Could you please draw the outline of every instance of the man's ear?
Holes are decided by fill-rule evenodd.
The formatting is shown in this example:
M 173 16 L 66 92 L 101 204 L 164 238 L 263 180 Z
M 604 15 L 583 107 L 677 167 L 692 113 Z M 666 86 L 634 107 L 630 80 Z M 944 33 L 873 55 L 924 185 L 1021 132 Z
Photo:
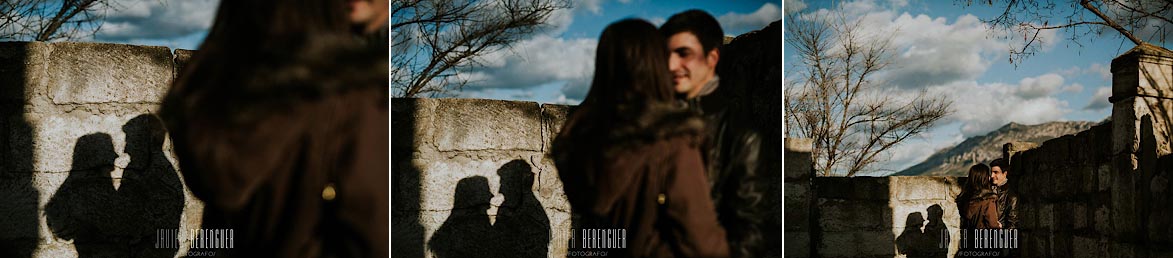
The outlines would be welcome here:
M 706 56 L 708 65 L 712 68 L 716 69 L 715 68 L 719 60 L 719 52 L 720 52 L 718 47 L 714 47 L 713 49 L 709 51 L 708 55 Z

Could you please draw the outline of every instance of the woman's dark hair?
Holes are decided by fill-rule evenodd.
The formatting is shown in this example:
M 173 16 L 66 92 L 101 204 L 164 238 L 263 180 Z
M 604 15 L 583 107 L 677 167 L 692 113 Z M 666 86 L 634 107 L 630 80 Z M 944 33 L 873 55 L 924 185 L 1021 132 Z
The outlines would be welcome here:
M 956 200 L 959 202 L 965 202 L 972 198 L 979 197 L 983 192 L 987 192 L 992 188 L 991 171 L 990 167 L 984 164 L 972 165 L 969 170 L 967 182 L 962 191 L 958 196 Z
M 601 35 L 597 49 L 594 75 L 587 96 L 570 116 L 555 142 L 555 152 L 567 150 L 566 145 L 574 145 L 576 150 L 582 150 L 591 153 L 601 150 L 616 149 L 626 143 L 642 143 L 682 134 L 699 135 L 704 123 L 685 107 L 676 102 L 667 60 L 669 54 L 665 39 L 651 23 L 636 19 L 626 19 L 608 25 Z
M 350 33 L 345 1 L 301 0 L 236 0 L 220 2 L 215 20 L 205 40 L 184 67 L 165 100 L 160 115 L 170 120 L 183 119 L 180 114 L 199 113 L 238 122 L 250 119 L 289 100 L 327 93 L 352 83 L 344 83 L 339 80 L 356 81 L 355 77 L 370 77 L 379 75 L 370 71 L 380 69 L 385 82 L 385 56 L 381 61 L 368 57 L 359 57 L 369 54 L 350 49 L 358 49 L 358 43 Z M 356 67 L 370 67 L 360 71 Z

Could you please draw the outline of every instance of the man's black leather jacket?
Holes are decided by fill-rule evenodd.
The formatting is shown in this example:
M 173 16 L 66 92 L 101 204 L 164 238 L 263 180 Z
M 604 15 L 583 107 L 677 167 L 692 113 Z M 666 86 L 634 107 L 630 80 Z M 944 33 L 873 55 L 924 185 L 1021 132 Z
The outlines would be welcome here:
M 707 175 L 711 188 L 711 194 L 718 211 L 718 218 L 727 231 L 727 235 L 733 257 L 755 257 L 760 256 L 762 238 L 760 230 L 756 227 L 763 221 L 765 215 L 760 204 L 763 197 L 764 186 L 758 185 L 757 171 L 761 137 L 752 126 L 750 112 L 743 111 L 722 98 L 708 98 L 702 96 L 687 100 L 689 106 L 702 114 L 706 121 L 706 139 L 702 147 Z
M 1001 187 L 995 187 L 995 192 L 998 197 L 996 201 L 996 205 L 998 210 L 998 221 L 1002 224 L 1002 228 L 1016 228 L 1018 221 L 1018 209 L 1017 211 L 1018 197 L 1016 192 L 1010 188 L 1008 184 Z

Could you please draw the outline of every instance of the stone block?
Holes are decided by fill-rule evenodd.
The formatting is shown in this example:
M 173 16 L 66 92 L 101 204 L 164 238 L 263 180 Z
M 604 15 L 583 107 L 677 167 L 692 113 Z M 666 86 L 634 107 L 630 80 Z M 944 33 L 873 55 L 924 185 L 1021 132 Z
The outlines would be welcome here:
M 1115 155 L 1123 153 L 1126 154 L 1135 153 L 1140 149 L 1139 120 L 1140 116 L 1136 111 L 1142 104 L 1138 103 L 1135 98 L 1127 98 L 1113 103 L 1112 116 L 1112 144 L 1111 153 Z
M 13 173 L 0 173 L 0 197 L 0 217 L 6 218 L 0 221 L 0 242 L 14 243 L 8 247 L 17 246 L 15 242 L 26 241 L 25 246 L 35 246 L 38 240 L 39 208 L 43 193 L 35 184 L 33 175 L 27 173 L 23 174 Z M 5 250 L 11 252 L 20 250 Z
M 784 236 L 784 253 L 786 257 L 811 257 L 810 242 L 810 237 L 809 232 L 786 232 Z
M 1055 231 L 1056 227 L 1055 214 L 1055 209 L 1054 204 L 1043 204 L 1040 208 L 1038 214 L 1038 228 L 1050 232 Z
M 940 200 L 953 199 L 946 195 L 948 194 L 946 188 L 950 186 L 943 178 L 939 177 L 909 176 L 893 176 L 889 178 L 893 200 Z
M 1108 250 L 1109 256 L 1105 257 L 1124 258 L 1137 257 L 1137 248 L 1135 245 L 1117 242 L 1113 242 L 1109 244 L 1109 248 Z
M 895 243 L 895 236 L 889 231 L 855 231 L 851 232 L 824 232 L 821 240 L 818 244 L 818 252 L 820 256 L 827 257 L 874 257 L 881 256 L 894 257 L 896 254 Z
M 1089 166 L 1095 163 L 1096 153 L 1099 148 L 1094 148 L 1095 136 L 1096 131 L 1091 129 L 1083 131 L 1076 134 L 1073 138 L 1070 151 L 1072 156 L 1069 158 L 1072 164 L 1080 167 Z
M 1082 231 L 1087 230 L 1090 226 L 1089 218 L 1088 213 L 1087 204 L 1078 202 L 1073 203 L 1071 216 L 1074 226 L 1074 230 L 1078 231 Z
M 1119 238 L 1136 238 L 1139 222 L 1137 207 L 1138 202 L 1137 189 L 1134 182 L 1136 175 L 1129 173 L 1119 174 L 1118 172 L 1114 185 L 1110 191 L 1112 200 L 1111 204 L 1112 236 Z
M 809 178 L 814 176 L 814 163 L 811 153 L 813 150 L 813 144 L 810 139 L 794 138 L 786 138 L 784 155 L 785 161 L 784 167 L 785 181 L 801 180 Z
M 1091 164 L 1080 164 L 1079 166 L 1075 167 L 1072 171 L 1076 172 L 1080 187 L 1077 192 L 1083 194 L 1097 192 L 1097 184 L 1096 180 L 1097 174 L 1097 168 Z
M 196 52 L 195 50 L 175 49 L 174 52 L 175 74 L 177 79 L 184 71 L 184 70 L 190 62 L 192 57 Z
M 1074 258 L 1096 258 L 1105 257 L 1104 251 L 1100 244 L 1099 239 L 1078 236 L 1074 236 L 1072 244 L 1073 249 L 1072 252 Z
M 889 186 L 890 177 L 816 177 L 811 179 L 816 193 L 816 197 L 821 198 L 858 200 L 887 201 L 891 198 Z
M 174 64 L 170 50 L 165 47 L 138 46 L 115 44 L 65 42 L 67 43 L 53 43 L 46 72 L 48 79 L 48 92 L 54 104 L 136 103 L 159 103 L 167 91 L 174 76 Z
M 1096 232 L 1102 235 L 1111 235 L 1112 231 L 1112 221 L 1110 216 L 1111 214 L 1108 205 L 1100 205 L 1095 208 L 1093 216 L 1094 216 L 1094 227 Z
M 889 230 L 893 227 L 893 223 L 899 223 L 894 221 L 892 212 L 886 203 L 882 202 L 873 202 L 849 200 L 827 199 L 820 199 L 817 201 L 818 211 L 818 219 L 819 227 L 822 232 L 874 231 L 885 230 Z M 901 216 L 902 221 L 905 216 Z
M 7 102 L 21 104 L 25 101 L 33 98 L 34 93 L 44 90 L 40 88 L 45 85 L 46 76 L 45 71 L 48 65 L 47 60 L 51 50 L 50 43 L 36 42 L 0 42 L 0 103 Z
M 806 231 L 810 229 L 809 222 L 811 210 L 810 195 L 809 186 L 799 186 L 794 183 L 786 183 L 785 192 L 785 205 L 784 214 L 786 223 L 785 227 L 785 231 Z
M 437 104 L 435 117 L 432 125 L 435 129 L 433 136 L 434 143 L 438 151 L 504 150 L 520 150 L 541 151 L 543 143 L 541 132 L 541 111 L 537 103 L 478 99 L 447 99 Z
M 432 135 L 435 130 L 432 125 L 434 119 L 436 107 L 442 100 L 438 99 L 410 98 L 392 98 L 390 102 L 390 117 L 393 127 L 391 131 L 391 147 L 394 154 L 392 159 L 411 159 L 405 156 L 412 152 L 425 151 L 436 151 L 432 141 Z
M 573 106 L 550 104 L 541 104 L 542 119 L 543 151 L 549 152 L 554 140 L 561 131 L 562 128 L 569 116 L 571 111 L 573 110 Z
M 1095 150 L 1095 160 L 1096 164 L 1101 164 L 1109 161 L 1112 154 L 1112 148 L 1107 148 L 1103 146 L 1112 146 L 1113 144 L 1112 140 L 1113 136 L 1112 128 L 1114 122 L 1109 121 L 1104 124 L 1095 126 L 1090 130 L 1094 131 L 1094 140 L 1092 146 L 1099 146 L 1093 150 Z
M 1112 167 L 1110 163 L 1103 163 L 1096 166 L 1097 182 L 1097 191 L 1105 191 L 1111 188 L 1114 183 L 1115 175 L 1112 171 Z

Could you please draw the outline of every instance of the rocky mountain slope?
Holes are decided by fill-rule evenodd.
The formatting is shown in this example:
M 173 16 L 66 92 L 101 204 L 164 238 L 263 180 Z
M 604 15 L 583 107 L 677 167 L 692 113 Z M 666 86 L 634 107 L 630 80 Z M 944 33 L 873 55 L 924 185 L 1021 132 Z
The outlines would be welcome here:
M 1088 129 L 1099 123 L 1083 121 L 1074 121 L 1070 122 L 1052 122 L 1035 125 L 1026 125 L 1015 123 L 1011 123 L 985 135 L 969 138 L 955 146 L 938 151 L 924 161 L 892 175 L 901 176 L 965 176 L 968 171 L 969 167 L 979 162 L 986 163 L 1001 156 L 1002 145 L 1008 142 L 1029 142 L 1040 144 L 1047 140 L 1070 134 L 1074 134 Z

